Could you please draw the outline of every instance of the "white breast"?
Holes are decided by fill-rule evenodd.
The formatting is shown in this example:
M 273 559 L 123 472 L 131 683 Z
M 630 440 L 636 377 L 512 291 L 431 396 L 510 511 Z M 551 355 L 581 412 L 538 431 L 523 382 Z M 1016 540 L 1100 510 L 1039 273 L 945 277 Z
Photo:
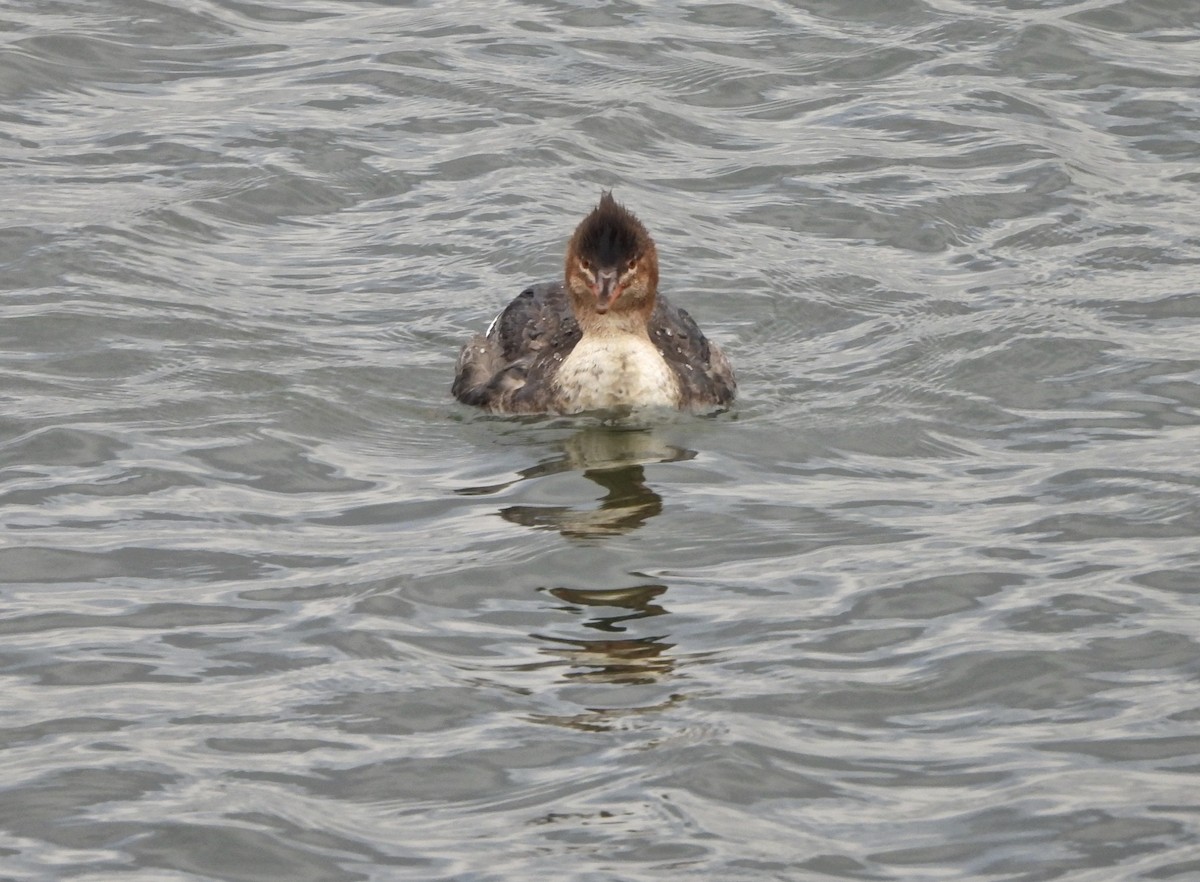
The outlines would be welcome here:
M 680 399 L 678 382 L 659 352 L 648 338 L 631 332 L 599 336 L 585 335 L 559 367 L 557 383 L 563 399 L 564 410 L 570 412 L 626 406 L 641 407 L 678 407 Z

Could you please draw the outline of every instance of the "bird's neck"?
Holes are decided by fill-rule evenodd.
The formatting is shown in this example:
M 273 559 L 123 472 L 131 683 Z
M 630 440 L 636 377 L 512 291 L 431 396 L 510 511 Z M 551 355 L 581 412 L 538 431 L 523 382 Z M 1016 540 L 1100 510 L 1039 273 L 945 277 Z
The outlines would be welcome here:
M 573 313 L 583 335 L 596 337 L 626 335 L 635 335 L 649 339 L 649 324 L 655 307 L 656 293 L 652 289 L 632 304 L 622 300 L 618 300 L 618 307 L 602 313 L 596 311 L 592 300 L 583 294 L 572 291 L 570 299 Z
M 633 335 L 649 339 L 648 320 L 650 311 L 641 309 L 611 310 L 602 314 L 590 309 L 576 311 L 576 317 L 583 335 L 590 337 L 606 337 L 628 335 Z

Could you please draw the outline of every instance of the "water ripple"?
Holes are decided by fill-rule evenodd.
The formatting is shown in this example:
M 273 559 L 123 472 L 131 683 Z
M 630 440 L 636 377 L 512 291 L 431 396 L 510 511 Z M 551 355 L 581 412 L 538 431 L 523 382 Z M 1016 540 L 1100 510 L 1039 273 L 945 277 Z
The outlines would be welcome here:
M 0 198 L 11 209 L 0 223 L 0 492 L 4 705 L 0 839 L 8 871 L 23 878 L 438 879 L 1171 878 L 1193 871 L 1197 628 L 1200 364 L 1195 355 L 1200 14 L 1166 2 L 878 2 L 451 5 L 57 0 L 0 12 Z M 607 186 L 646 221 L 660 245 L 663 284 L 732 355 L 742 395 L 733 413 L 639 425 L 469 415 L 447 397 L 455 348 L 529 281 L 557 277 L 570 227 Z

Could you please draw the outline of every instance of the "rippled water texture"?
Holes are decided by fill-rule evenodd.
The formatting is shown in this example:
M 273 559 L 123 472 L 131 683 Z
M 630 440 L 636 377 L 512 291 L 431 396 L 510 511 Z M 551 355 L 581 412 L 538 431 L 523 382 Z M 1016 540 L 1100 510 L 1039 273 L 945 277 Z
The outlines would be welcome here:
M 1200 4 L 1171 0 L 825 0 L 747 3 L 36 0 L 0 4 L 0 878 L 143 882 L 391 880 L 872 880 L 1179 880 L 1200 878 L 1200 355 Z M 580 419 L 501 419 L 467 411 L 447 395 L 457 347 L 526 284 L 559 274 L 565 237 L 605 186 L 642 217 L 659 241 L 664 286 L 729 352 L 742 390 L 732 413 L 615 425 Z

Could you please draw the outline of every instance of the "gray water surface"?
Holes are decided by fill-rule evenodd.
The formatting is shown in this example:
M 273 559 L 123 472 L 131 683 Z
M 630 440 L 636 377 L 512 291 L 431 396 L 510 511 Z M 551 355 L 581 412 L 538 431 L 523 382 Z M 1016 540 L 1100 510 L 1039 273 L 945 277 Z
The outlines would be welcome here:
M 677 3 L 43 0 L 0 6 L 0 879 L 152 882 L 386 880 L 998 880 L 1094 882 L 1200 879 L 1200 354 L 1200 5 L 1162 0 Z M 659 243 L 664 288 L 727 350 L 739 373 L 741 397 L 731 413 L 611 425 L 591 419 L 502 419 L 471 412 L 448 398 L 456 348 L 527 283 L 556 277 L 567 236 L 605 187 L 642 217 Z

